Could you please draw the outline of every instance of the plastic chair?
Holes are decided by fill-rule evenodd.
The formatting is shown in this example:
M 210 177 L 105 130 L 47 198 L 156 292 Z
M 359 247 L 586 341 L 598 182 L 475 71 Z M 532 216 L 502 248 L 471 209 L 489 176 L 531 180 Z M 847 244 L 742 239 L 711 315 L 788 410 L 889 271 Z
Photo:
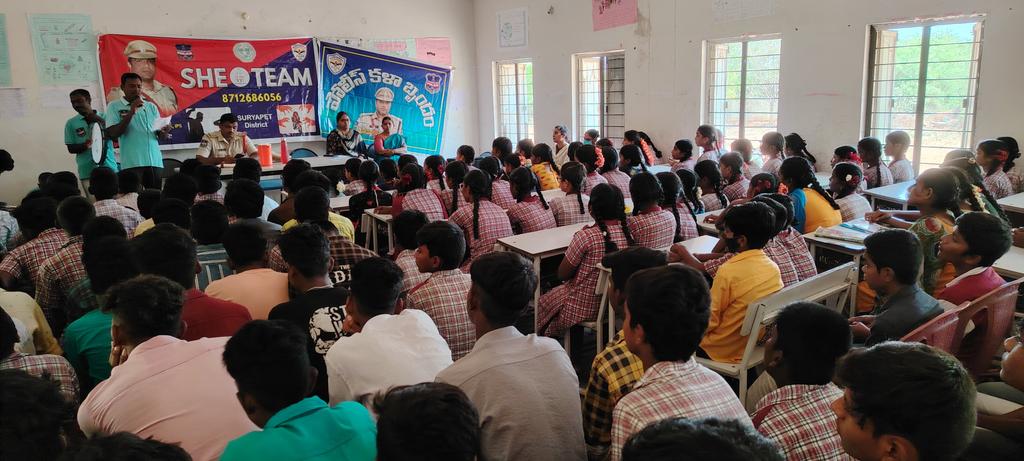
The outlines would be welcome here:
M 182 161 L 176 159 L 168 158 L 164 158 L 162 162 L 163 164 L 163 168 L 161 171 L 161 179 L 166 179 L 180 171 L 180 169 L 183 165 Z
M 298 148 L 293 150 L 289 154 L 290 158 L 305 158 L 316 157 L 319 155 L 310 149 L 306 148 Z
M 748 338 L 741 361 L 736 363 L 717 362 L 709 359 L 695 358 L 699 363 L 722 375 L 739 381 L 739 401 L 745 403 L 748 386 L 748 371 L 764 362 L 764 346 L 758 344 L 762 329 L 771 324 L 781 309 L 793 303 L 802 301 L 823 303 L 828 309 L 843 313 L 853 292 L 851 282 L 857 279 L 857 267 L 850 262 L 808 279 L 789 286 L 773 294 L 749 304 L 740 334 Z
M 901 342 L 919 342 L 947 352 L 952 352 L 957 331 L 957 327 L 959 320 L 958 316 L 963 308 L 956 308 L 945 312 L 921 325 L 901 338 Z
M 998 288 L 967 304 L 959 310 L 959 318 L 951 351 L 956 354 L 972 376 L 977 378 L 990 368 L 993 357 L 999 352 L 1005 338 L 1009 336 L 1013 322 L 1015 309 L 1020 287 L 1024 282 L 1023 278 L 1005 284 Z M 974 319 L 979 319 L 975 323 L 975 328 L 971 333 L 970 350 L 962 349 L 967 324 Z

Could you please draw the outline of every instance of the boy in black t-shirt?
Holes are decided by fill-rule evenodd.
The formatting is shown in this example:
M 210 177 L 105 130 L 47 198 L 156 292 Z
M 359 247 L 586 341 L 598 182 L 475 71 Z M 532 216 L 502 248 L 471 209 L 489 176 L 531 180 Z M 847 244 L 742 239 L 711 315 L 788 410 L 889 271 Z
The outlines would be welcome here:
M 282 255 L 288 266 L 289 285 L 299 294 L 287 302 L 278 305 L 270 311 L 268 318 L 272 320 L 285 320 L 295 324 L 308 333 L 308 351 L 311 363 L 320 372 L 313 392 L 325 401 L 329 400 L 327 377 L 324 356 L 337 339 L 342 336 L 342 322 L 346 316 L 344 308 L 348 295 L 347 289 L 333 287 L 328 274 L 332 265 L 329 240 L 319 228 L 310 224 L 300 224 L 282 235 L 278 242 Z

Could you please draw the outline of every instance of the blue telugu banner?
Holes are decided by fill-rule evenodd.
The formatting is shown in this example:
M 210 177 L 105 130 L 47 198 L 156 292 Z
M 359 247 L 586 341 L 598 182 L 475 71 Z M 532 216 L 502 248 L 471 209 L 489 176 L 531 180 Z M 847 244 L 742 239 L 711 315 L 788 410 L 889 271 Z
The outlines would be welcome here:
M 335 128 L 336 115 L 343 111 L 347 113 L 367 144 L 372 143 L 375 135 L 381 132 L 380 121 L 386 116 L 392 117 L 393 125 L 392 131 L 404 135 L 409 152 L 425 154 L 440 154 L 444 125 L 448 90 L 451 71 L 447 69 L 327 42 L 319 41 L 321 100 L 319 121 L 321 134 L 325 137 Z

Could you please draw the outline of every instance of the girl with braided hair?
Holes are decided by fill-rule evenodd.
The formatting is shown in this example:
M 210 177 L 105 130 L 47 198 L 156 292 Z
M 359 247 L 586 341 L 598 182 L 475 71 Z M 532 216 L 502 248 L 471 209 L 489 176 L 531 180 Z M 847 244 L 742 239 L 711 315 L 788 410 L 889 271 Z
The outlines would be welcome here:
M 447 219 L 448 214 L 440 192 L 426 188 L 426 180 L 422 167 L 415 163 L 409 163 L 402 168 L 397 189 L 397 193 L 390 210 L 383 210 L 379 212 L 390 212 L 393 217 L 397 217 L 403 210 L 417 210 L 423 212 L 428 217 L 428 222 Z
M 620 191 L 612 185 L 600 184 L 593 189 L 589 209 L 595 223 L 584 227 L 573 235 L 557 273 L 559 279 L 566 282 L 541 296 L 536 313 L 539 327 L 537 334 L 553 337 L 560 337 L 571 327 L 581 322 L 595 320 L 598 311 L 600 298 L 595 294 L 599 273 L 598 265 L 605 254 L 634 245 L 629 231 L 624 210 L 624 200 Z
M 1004 170 L 1004 166 L 1009 157 L 1009 148 L 1004 142 L 996 139 L 981 141 L 976 152 L 976 161 L 984 173 L 984 185 L 997 200 L 1013 194 L 1014 190 L 1010 179 Z
M 863 173 L 858 165 L 848 162 L 835 163 L 830 180 L 829 188 L 834 199 L 839 206 L 843 222 L 850 221 L 863 218 L 866 213 L 872 211 L 872 207 L 869 201 L 856 192 L 863 178 Z
M 778 177 L 778 172 L 782 162 L 784 159 L 785 139 L 780 133 L 772 131 L 765 133 L 762 137 L 759 150 L 764 160 L 761 170 L 765 173 L 769 173 Z
M 440 155 L 430 155 L 424 161 L 424 169 L 427 181 L 427 188 L 433 190 L 440 191 L 444 191 L 446 188 L 444 177 L 445 163 L 445 159 Z
M 1016 164 L 1016 160 L 1020 158 L 1021 154 L 1019 144 L 1015 138 L 1006 136 L 996 138 L 1006 145 L 1008 154 L 1006 161 L 1003 166 L 1003 170 L 1008 176 L 1014 189 L 1014 193 L 1020 193 L 1024 184 L 1024 176 L 1021 171 L 1022 169 L 1021 165 Z
M 700 202 L 701 201 L 705 212 L 715 211 L 726 208 L 730 202 L 723 192 L 723 187 L 721 174 L 718 166 L 716 162 L 711 160 L 703 160 L 696 164 L 694 171 L 698 179 L 698 184 L 701 190 Z
M 373 210 L 379 207 L 392 206 L 393 198 L 391 194 L 382 190 L 378 184 L 380 177 L 380 172 L 378 164 L 372 160 L 363 160 L 359 166 L 358 173 L 358 179 L 368 185 L 368 189 L 351 196 L 349 203 L 349 209 L 345 214 L 352 222 L 354 226 L 356 244 L 364 245 L 366 241 L 366 234 L 362 231 L 361 220 L 366 210 Z
M 606 184 L 607 180 L 598 173 L 598 169 L 603 165 L 604 155 L 598 155 L 596 146 L 592 145 L 583 145 L 576 153 L 576 160 L 586 168 L 586 180 L 582 190 L 584 194 L 589 194 L 591 189 L 598 184 Z
M 458 160 L 446 163 L 444 174 L 444 179 L 447 185 L 447 190 L 441 190 L 441 195 L 450 216 L 460 209 L 468 204 L 459 191 L 469 170 L 467 164 L 461 161 Z
M 600 153 L 604 158 L 604 162 L 599 171 L 609 184 L 614 185 L 622 191 L 625 199 L 630 199 L 629 188 L 630 174 L 619 169 L 619 154 L 614 148 L 610 147 L 600 147 Z
M 720 146 L 720 140 L 717 129 L 710 125 L 700 125 L 697 129 L 695 134 L 694 141 L 697 146 L 702 148 L 703 152 L 697 159 L 698 163 L 709 159 L 717 163 L 722 153 Z
M 494 203 L 503 209 L 507 209 L 515 202 L 510 191 L 510 186 L 508 181 L 502 179 L 500 163 L 498 159 L 492 156 L 480 159 L 479 164 L 479 169 L 489 174 L 492 180 L 492 189 L 491 198 Z
M 730 202 L 745 198 L 750 185 L 750 181 L 743 175 L 743 167 L 744 163 L 741 154 L 734 152 L 730 152 L 721 157 L 719 165 L 720 173 L 723 179 L 723 187 L 722 192 Z
M 564 226 L 572 224 L 582 223 L 590 221 L 590 217 L 587 211 L 587 204 L 590 198 L 583 191 L 586 180 L 585 166 L 578 162 L 571 161 L 563 165 L 561 170 L 560 189 L 566 195 L 551 200 L 551 208 L 558 226 Z
M 873 211 L 864 216 L 869 222 L 884 224 L 913 232 L 920 239 L 923 256 L 923 269 L 919 278 L 922 290 L 937 298 L 945 287 L 955 276 L 955 269 L 951 264 L 942 262 L 937 256 L 936 247 L 942 237 L 953 232 L 956 218 L 962 214 L 960 203 L 960 193 L 956 178 L 947 170 L 937 168 L 922 172 L 908 192 L 908 205 L 917 207 L 918 211 L 906 214 L 894 211 Z
M 698 178 L 695 172 L 687 168 L 674 171 L 681 183 L 681 200 L 688 209 L 692 215 L 701 214 L 705 212 L 703 203 L 700 199 L 700 189 L 698 185 Z
M 660 205 L 666 210 L 670 210 L 675 220 L 675 231 L 673 243 L 691 239 L 699 236 L 695 215 L 692 208 L 682 196 L 682 183 L 676 174 L 669 172 L 660 172 L 655 175 L 661 186 L 663 193 Z M 681 206 L 680 202 L 684 202 Z
M 857 149 L 859 155 L 863 162 L 864 174 L 867 188 L 869 189 L 889 185 L 894 183 L 892 172 L 885 163 L 881 160 L 882 150 L 882 145 L 878 139 L 871 137 L 865 137 L 858 142 Z
M 801 157 L 791 157 L 784 160 L 780 168 L 781 182 L 787 187 L 790 197 L 793 201 L 795 214 L 794 227 L 802 233 L 814 232 L 818 227 L 829 227 L 843 223 L 839 205 L 835 201 L 820 185 L 814 173 L 812 163 Z
M 541 191 L 539 180 L 529 168 L 521 167 L 512 171 L 510 175 L 511 192 L 516 202 L 508 208 L 508 215 L 514 231 L 517 234 L 532 232 L 556 227 L 556 220 Z
M 627 218 L 628 229 L 638 245 L 653 249 L 664 249 L 671 245 L 678 234 L 676 219 L 672 212 L 660 206 L 664 196 L 660 181 L 653 174 L 644 172 L 633 176 L 630 181 L 630 188 L 633 199 L 633 208 L 632 215 Z
M 801 157 L 807 160 L 811 165 L 813 170 L 816 166 L 816 158 L 811 154 L 807 148 L 807 143 L 798 133 L 792 133 L 784 137 L 785 143 L 785 157 Z
M 991 214 L 999 216 L 1005 221 L 1009 223 L 1008 219 L 1001 207 L 997 204 L 997 200 L 993 194 L 989 191 L 985 185 L 982 173 L 971 151 L 964 149 L 956 149 L 946 154 L 942 167 L 953 167 L 961 170 L 971 185 L 973 195 L 985 209 Z
M 648 169 L 643 157 L 643 154 L 639 146 L 632 144 L 623 146 L 619 153 L 620 159 L 619 170 L 631 176 L 642 173 L 647 173 Z
M 468 255 L 461 268 L 466 273 L 475 259 L 484 254 L 491 253 L 497 240 L 514 235 L 507 212 L 491 201 L 492 187 L 492 180 L 488 173 L 480 170 L 475 170 L 468 173 L 460 190 L 461 194 L 470 205 L 460 208 L 451 215 L 450 222 L 460 227 L 465 234 L 468 250 Z

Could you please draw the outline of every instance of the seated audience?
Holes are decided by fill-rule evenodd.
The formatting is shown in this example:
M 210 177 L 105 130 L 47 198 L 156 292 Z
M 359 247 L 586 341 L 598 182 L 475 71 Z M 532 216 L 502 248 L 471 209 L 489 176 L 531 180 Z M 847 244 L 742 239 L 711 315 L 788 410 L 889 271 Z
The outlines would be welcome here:
M 423 212 L 430 221 L 447 219 L 448 215 L 443 199 L 437 191 L 427 188 L 423 169 L 417 163 L 406 164 L 402 171 L 402 180 L 398 186 L 391 208 L 383 208 L 378 212 L 389 213 L 394 217 L 398 216 L 403 210 L 411 210 Z
M 308 171 L 302 173 L 296 178 L 294 192 L 297 198 L 297 193 L 309 187 L 315 187 L 322 190 L 330 197 L 330 191 L 334 189 L 328 177 L 319 171 Z M 331 224 L 335 226 L 339 233 L 344 237 L 350 240 L 354 240 L 354 227 L 352 222 L 348 218 L 333 212 L 328 207 L 328 219 Z M 292 202 L 293 213 L 293 217 L 281 226 L 281 231 L 286 230 L 299 223 L 297 213 L 294 209 L 296 204 Z
M 776 442 L 789 460 L 797 461 L 814 459 L 851 460 L 844 452 L 838 434 L 834 432 L 835 418 L 829 406 L 844 393 L 831 382 L 837 360 L 849 350 L 851 342 L 850 328 L 844 316 L 819 304 L 803 302 L 790 305 L 780 311 L 773 326 L 768 329 L 765 350 L 766 371 L 761 376 L 772 382 L 774 388 L 762 397 L 752 411 L 753 426 L 763 435 Z M 748 390 L 748 403 L 751 396 Z
M 890 169 L 881 159 L 882 151 L 882 146 L 879 140 L 873 137 L 865 137 L 860 140 L 857 145 L 857 152 L 863 161 L 865 181 L 868 189 L 889 185 L 894 183 L 893 175 Z
M 696 216 L 688 198 L 684 195 L 682 182 L 675 173 L 663 171 L 655 174 L 664 193 L 660 203 L 662 208 L 670 211 L 675 221 L 675 229 L 673 243 L 695 238 L 699 236 L 696 220 Z
M 191 461 L 192 457 L 176 443 L 167 443 L 156 440 L 151 437 L 144 439 L 136 435 L 126 432 L 121 432 L 110 435 L 94 437 L 75 446 L 66 451 L 60 459 L 64 461 L 133 461 L 137 460 L 158 461 Z
M 228 340 L 223 351 L 223 362 L 238 388 L 237 404 L 259 429 L 228 442 L 220 461 L 264 459 L 283 460 L 335 459 L 372 461 L 376 459 L 375 426 L 367 408 L 355 402 L 344 402 L 331 407 L 318 396 L 307 396 L 315 386 L 317 369 L 311 366 L 307 352 L 308 334 L 290 322 L 258 320 L 249 323 Z
M 734 201 L 745 197 L 751 183 L 743 171 L 745 164 L 740 154 L 735 152 L 731 152 L 721 157 L 719 165 L 720 173 L 724 183 L 722 191 L 729 201 Z
M 399 314 L 394 314 L 401 304 L 400 298 L 402 279 L 402 272 L 395 263 L 385 258 L 374 257 L 362 260 L 352 268 L 352 286 L 345 308 L 344 331 L 349 335 L 338 338 L 325 357 L 331 405 L 348 400 L 362 400 L 364 396 L 396 386 L 430 381 L 443 369 L 451 364 L 451 351 L 429 316 L 419 310 L 405 309 Z
M 694 173 L 696 174 L 702 208 L 706 212 L 720 210 L 725 208 L 729 205 L 729 200 L 723 192 L 723 179 L 719 168 L 717 164 L 714 160 L 700 160 L 694 167 Z
M 449 384 L 432 382 L 396 387 L 377 397 L 374 402 L 374 412 L 377 416 L 377 461 L 399 461 L 417 459 L 461 461 L 475 461 L 479 456 L 481 433 L 478 413 L 473 404 L 462 390 Z
M 355 243 L 365 246 L 368 236 L 362 230 L 362 225 L 361 221 L 366 210 L 373 210 L 382 206 L 391 206 L 393 199 L 391 194 L 382 190 L 377 183 L 380 178 L 380 169 L 376 162 L 369 160 L 363 160 L 359 167 L 359 176 L 362 181 L 369 185 L 367 190 L 351 196 L 349 203 L 349 211 L 344 214 L 353 222 L 355 229 Z
M 957 218 L 953 232 L 942 236 L 937 246 L 937 256 L 939 260 L 954 267 L 956 278 L 946 284 L 938 299 L 945 300 L 957 305 L 974 300 L 999 287 L 1005 283 L 1001 276 L 991 266 L 1010 249 L 1012 239 L 1009 226 L 999 218 L 982 212 L 968 212 Z
M 62 349 L 51 329 L 41 309 L 32 297 L 25 293 L 17 291 L 9 291 L 0 289 L 0 308 L 6 312 L 15 320 L 16 326 L 20 321 L 20 326 L 24 326 L 25 337 L 21 337 L 21 352 L 33 354 L 51 354 L 58 355 L 62 354 Z
M 275 306 L 268 314 L 269 320 L 285 320 L 308 332 L 307 347 L 309 362 L 319 371 L 314 384 L 314 394 L 328 401 L 327 373 L 323 358 L 332 345 L 343 335 L 342 324 L 346 314 L 344 305 L 349 294 L 346 289 L 334 287 L 330 280 L 329 273 L 332 264 L 329 241 L 320 228 L 309 224 L 301 224 L 284 233 L 279 241 L 280 251 L 288 267 L 287 274 L 289 286 L 297 293 L 291 300 Z
M 617 402 L 624 396 L 643 375 L 643 365 L 638 357 L 631 352 L 626 345 L 623 330 L 619 331 L 606 347 L 594 358 L 586 387 L 582 390 L 583 421 L 588 453 L 590 459 L 605 459 L 611 444 L 612 411 Z M 606 297 L 617 318 L 622 318 L 626 282 L 632 274 L 641 270 L 664 265 L 667 260 L 663 252 L 640 247 L 631 247 L 603 256 L 601 264 L 611 272 Z
M 250 180 L 238 179 L 230 182 L 227 187 L 224 202 L 230 217 L 234 218 L 231 224 L 245 224 L 256 227 L 260 231 L 267 242 L 274 242 L 279 237 L 282 227 L 275 223 L 261 218 L 264 194 L 258 183 Z M 294 201 L 288 201 L 291 215 L 294 215 Z M 227 243 L 226 239 L 223 243 Z
M 126 233 L 131 233 L 144 220 L 140 214 L 133 209 L 123 204 L 117 199 L 119 174 L 107 167 L 96 167 L 90 175 L 88 192 L 94 196 L 95 216 L 111 216 L 121 222 L 125 229 Z
M 415 270 L 428 276 L 426 280 L 414 287 L 405 295 L 405 309 L 417 309 L 427 314 L 435 323 L 439 332 L 451 348 L 453 360 L 458 360 L 470 352 L 476 339 L 474 328 L 466 310 L 466 299 L 471 286 L 471 276 L 458 269 L 465 254 L 465 238 L 461 230 L 450 222 L 436 221 L 422 227 L 416 234 Z
M 653 423 L 630 437 L 623 448 L 622 460 L 627 461 L 676 461 L 680 459 L 681 454 L 685 454 L 683 459 L 729 461 L 781 461 L 785 459 L 774 444 L 740 421 L 719 419 L 714 417 L 695 419 L 681 417 L 667 419 Z
M 94 307 L 69 324 L 64 332 L 62 340 L 65 356 L 74 367 L 79 378 L 83 394 L 87 394 L 97 384 L 110 376 L 111 368 L 109 361 L 111 346 L 110 330 L 112 317 L 109 312 L 105 312 L 98 307 L 104 304 L 106 292 L 115 284 L 138 275 L 132 256 L 131 249 L 125 237 L 110 235 L 88 240 L 84 246 L 81 258 L 86 272 L 90 292 L 97 300 Z
M 184 230 L 169 224 L 159 224 L 150 231 L 131 240 L 133 258 L 138 271 L 143 274 L 153 274 L 170 279 L 185 289 L 181 318 L 184 322 L 184 329 L 179 335 L 182 339 L 190 341 L 206 337 L 217 337 L 230 336 L 252 318 L 246 306 L 236 302 L 197 290 L 194 286 L 196 271 L 198 267 L 195 242 Z
M 243 179 L 248 179 L 253 181 L 262 186 L 261 182 L 262 168 L 257 159 L 251 158 L 241 158 L 236 160 L 233 170 L 232 180 Z M 269 196 L 264 193 L 263 206 L 263 210 L 260 218 L 264 220 L 269 220 L 269 214 L 279 206 L 277 202 Z
M 154 206 L 153 213 L 153 226 L 166 223 L 172 224 L 183 230 L 191 229 L 191 221 L 190 212 L 191 204 L 175 198 L 163 198 Z
M 856 340 L 870 346 L 889 340 L 897 340 L 932 318 L 942 313 L 942 308 L 937 301 L 918 286 L 918 273 L 921 263 L 921 246 L 917 236 L 907 231 L 895 229 L 881 231 L 868 236 L 864 241 L 865 249 L 861 267 L 864 281 L 876 293 L 881 303 L 868 315 L 850 318 L 853 335 Z
M 477 333 L 477 342 L 470 353 L 437 375 L 437 381 L 452 384 L 462 389 L 479 410 L 481 425 L 481 458 L 513 460 L 581 460 L 587 458 L 582 427 L 578 378 L 566 352 L 557 341 L 533 335 L 523 336 L 513 325 L 530 303 L 537 283 L 537 277 L 528 261 L 513 252 L 496 252 L 477 258 L 470 270 L 472 284 L 467 301 L 468 311 Z
M 583 165 L 572 160 L 562 166 L 559 184 L 560 189 L 565 195 L 551 200 L 551 209 L 558 227 L 574 224 L 586 223 L 592 220 L 587 207 L 589 196 L 583 190 L 586 179 L 586 175 Z
M 516 202 L 508 207 L 508 215 L 515 233 L 519 234 L 533 232 L 556 227 L 557 225 L 554 215 L 541 190 L 537 176 L 527 167 L 518 167 L 509 173 L 510 191 Z
M 138 201 L 139 194 L 142 190 L 139 177 L 136 172 L 128 170 L 122 170 L 117 172 L 118 193 L 116 199 L 119 204 L 138 212 Z
M 0 458 L 7 460 L 56 460 L 65 448 L 78 442 L 80 437 L 78 429 L 73 422 L 76 401 L 68 401 L 55 379 L 46 379 L 18 369 L 0 369 L 0 422 Z M 0 321 L 0 331 L 6 329 Z
M 1003 341 L 1004 353 L 999 374 L 1002 382 L 987 382 L 978 385 L 977 408 L 978 408 L 977 427 L 974 440 L 965 458 L 971 460 L 1011 459 L 1024 451 L 1024 361 L 1024 343 L 1021 339 L 1020 327 L 1018 323 L 1016 335 Z
M 195 203 L 208 200 L 223 203 L 224 197 L 223 185 L 220 179 L 221 169 L 215 165 L 199 165 L 196 169 L 193 175 L 196 180 L 199 193 L 194 200 Z
M 976 150 L 976 162 L 983 172 L 985 186 L 997 200 L 1014 194 L 1014 189 L 1008 174 L 1003 170 L 1008 158 L 1009 147 L 1003 141 L 996 139 L 981 141 Z
M 492 181 L 491 188 L 491 200 L 503 210 L 507 210 L 515 201 L 511 194 L 509 182 L 503 179 L 499 159 L 494 157 L 480 159 L 479 164 L 479 169 L 490 175 Z
M 677 234 L 676 225 L 676 218 L 671 211 L 660 206 L 664 193 L 660 182 L 654 174 L 643 172 L 632 176 L 629 183 L 633 204 L 632 215 L 627 218 L 627 224 L 630 234 L 637 245 L 655 249 L 663 249 L 669 247 L 674 241 Z
M 903 182 L 913 180 L 916 175 L 914 171 L 913 165 L 910 160 L 906 158 L 906 153 L 910 146 L 911 140 L 909 134 L 904 131 L 897 130 L 889 133 L 885 136 L 884 152 L 891 160 L 888 167 L 892 174 L 894 183 Z
M 113 315 L 111 334 L 113 341 L 111 360 L 114 371 L 109 379 L 97 385 L 78 410 L 78 424 L 87 436 L 108 435 L 124 431 L 140 436 L 178 442 L 196 460 L 216 460 L 229 441 L 255 429 L 237 402 L 237 389 L 224 367 L 221 357 L 227 338 L 206 338 L 190 341 L 178 339 L 182 325 L 183 286 L 160 276 L 141 275 L 112 287 L 104 309 Z
M 39 281 L 38 276 L 40 267 L 69 241 L 66 233 L 57 225 L 56 212 L 58 202 L 52 198 L 41 197 L 23 201 L 12 213 L 17 222 L 24 242 L 11 250 L 0 261 L 0 286 L 9 290 L 19 289 L 31 295 Z
M 222 243 L 222 238 L 229 226 L 227 209 L 220 203 L 213 201 L 203 201 L 195 204 L 190 211 L 191 226 L 190 231 L 197 244 L 197 256 L 200 267 L 196 277 L 196 288 L 202 292 L 213 281 L 223 278 L 234 273 L 227 263 L 227 254 Z
M 835 381 L 845 392 L 831 404 L 836 416 L 835 426 L 847 454 L 856 459 L 864 461 L 895 460 L 924 460 L 953 461 L 968 446 L 974 433 L 975 420 L 975 386 L 967 372 L 954 357 L 924 344 L 890 342 L 863 349 L 854 349 L 838 362 Z
M 98 309 L 101 304 L 97 295 L 92 291 L 90 279 L 86 276 L 69 288 L 65 309 L 69 321 L 73 321 L 81 317 L 87 312 Z M 84 254 L 87 246 L 103 237 L 118 237 L 123 240 L 127 238 L 124 228 L 116 219 L 108 216 L 101 216 L 89 220 L 84 227 L 82 232 L 83 266 L 85 265 Z M 109 275 L 120 274 L 125 271 L 130 272 L 129 276 L 136 275 L 134 263 L 127 264 L 126 270 L 119 268 Z M 88 274 L 88 268 L 85 268 L 86 274 Z
M 426 215 L 422 211 L 416 210 L 406 210 L 397 215 L 393 220 L 394 232 L 394 239 L 398 246 L 395 250 L 394 261 L 403 271 L 403 293 L 407 293 L 427 279 L 430 274 L 418 270 L 415 256 L 418 246 L 416 239 L 417 232 L 429 222 Z
M 21 370 L 35 376 L 52 380 L 60 386 L 60 391 L 65 401 L 75 405 L 78 401 L 79 395 L 79 384 L 76 372 L 69 362 L 63 357 L 59 355 L 32 355 L 15 351 L 15 345 L 21 342 L 18 331 L 12 318 L 6 311 L 0 310 L 0 370 Z
M 294 218 L 294 204 L 290 199 L 292 195 L 300 190 L 294 183 L 300 174 L 312 169 L 310 164 L 305 160 L 297 158 L 292 158 L 282 168 L 280 175 L 282 186 L 282 191 L 289 195 L 269 215 L 266 219 L 270 222 L 281 225 Z
M 644 375 L 618 403 L 613 412 L 611 459 L 615 461 L 622 459 L 622 448 L 628 438 L 650 424 L 671 417 L 736 419 L 749 426 L 750 420 L 736 396 L 722 377 L 699 364 L 693 358 L 709 320 L 715 313 L 709 310 L 712 300 L 703 276 L 693 269 L 679 264 L 642 270 L 634 274 L 626 284 L 625 317 L 623 329 L 626 345 L 643 363 Z
M 63 246 L 52 256 L 43 262 L 38 270 L 35 297 L 56 334 L 59 337 L 67 324 L 74 319 L 69 316 L 68 307 L 70 290 L 84 279 L 86 275 L 82 262 L 83 230 L 87 222 L 95 217 L 95 210 L 86 198 L 78 195 L 63 200 L 57 209 L 57 220 L 67 239 Z
M 828 228 L 842 223 L 842 217 L 839 206 L 832 197 L 820 185 L 811 164 L 801 157 L 792 157 L 783 161 L 779 171 L 781 182 L 789 191 L 788 195 L 792 200 L 795 215 L 793 225 L 799 233 L 807 233 L 816 231 L 819 227 Z
M 265 319 L 273 307 L 289 300 L 287 274 L 277 272 L 268 267 L 268 242 L 260 228 L 247 223 L 237 223 L 231 225 L 223 236 L 223 240 L 228 259 L 228 264 L 235 273 L 210 283 L 207 287 L 206 294 L 212 297 L 240 304 L 246 308 L 253 319 Z M 231 193 L 229 185 L 229 198 Z
M 139 213 L 144 219 L 134 230 L 128 233 L 128 237 L 138 235 L 151 228 L 156 224 L 153 221 L 153 210 L 157 204 L 161 199 L 162 192 L 157 189 L 145 189 L 139 193 L 139 197 L 137 201 Z

